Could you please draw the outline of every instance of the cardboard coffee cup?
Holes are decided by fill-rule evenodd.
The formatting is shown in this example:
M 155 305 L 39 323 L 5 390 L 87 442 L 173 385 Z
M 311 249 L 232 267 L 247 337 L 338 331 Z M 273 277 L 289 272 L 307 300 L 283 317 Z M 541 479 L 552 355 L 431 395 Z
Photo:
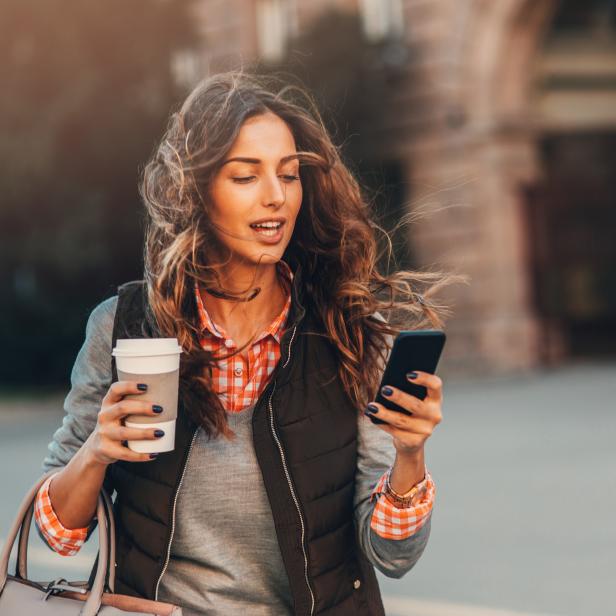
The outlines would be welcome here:
M 166 433 L 163 437 L 153 440 L 128 440 L 128 446 L 131 450 L 142 453 L 173 451 L 175 444 L 175 428 L 177 416 L 180 357 L 182 350 L 176 338 L 133 338 L 131 339 L 118 339 L 112 354 L 115 358 L 118 377 L 120 381 L 131 381 L 148 384 L 148 390 L 142 394 L 128 394 L 123 398 L 144 401 L 162 406 L 163 411 L 159 416 L 129 415 L 124 420 L 125 427 L 145 429 L 161 429 Z

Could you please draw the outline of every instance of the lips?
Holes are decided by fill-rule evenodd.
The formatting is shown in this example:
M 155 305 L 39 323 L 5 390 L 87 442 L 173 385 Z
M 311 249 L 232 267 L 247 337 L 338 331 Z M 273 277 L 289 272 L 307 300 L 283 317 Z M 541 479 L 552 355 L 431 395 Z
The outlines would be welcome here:
M 262 223 L 252 223 L 250 226 L 258 237 L 261 240 L 267 243 L 276 243 L 283 238 L 285 222 L 274 222 L 270 220 Z

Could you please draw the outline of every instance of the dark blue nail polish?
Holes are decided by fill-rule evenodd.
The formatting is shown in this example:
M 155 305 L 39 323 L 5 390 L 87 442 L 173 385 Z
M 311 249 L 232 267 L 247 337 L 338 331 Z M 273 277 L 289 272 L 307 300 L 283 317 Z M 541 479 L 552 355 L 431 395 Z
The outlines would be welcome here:
M 407 379 L 412 380 L 412 379 L 416 379 L 418 376 L 419 375 L 415 372 L 410 372 L 406 374 Z
M 153 404 L 152 409 L 155 413 L 162 413 L 163 409 L 162 406 L 158 405 L 154 405 Z
M 393 394 L 393 390 L 392 388 L 388 386 L 384 386 L 383 388 L 382 386 L 381 393 L 385 396 L 390 396 Z
M 377 414 L 379 409 L 378 408 L 377 406 L 371 403 L 370 402 L 367 406 L 366 412 L 370 413 L 371 414 Z
M 148 385 L 143 383 L 139 383 L 138 385 L 137 383 L 137 389 L 141 391 L 147 391 L 148 387 Z
M 154 435 L 158 438 L 162 437 L 165 434 L 163 430 L 157 429 L 156 431 L 155 429 Z

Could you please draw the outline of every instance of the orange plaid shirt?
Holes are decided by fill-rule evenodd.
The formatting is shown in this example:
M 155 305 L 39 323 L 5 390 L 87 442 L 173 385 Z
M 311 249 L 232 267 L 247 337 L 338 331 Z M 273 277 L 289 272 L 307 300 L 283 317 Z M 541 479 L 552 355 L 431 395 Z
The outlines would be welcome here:
M 287 300 L 281 312 L 267 328 L 261 333 L 247 350 L 247 359 L 237 355 L 227 360 L 220 360 L 213 372 L 214 387 L 228 413 L 239 412 L 255 403 L 264 388 L 280 357 L 280 340 L 291 305 L 290 285 L 294 274 L 285 262 L 280 260 L 278 270 L 286 288 Z M 380 536 L 387 539 L 401 540 L 412 536 L 426 523 L 432 509 L 435 495 L 435 485 L 426 467 L 425 476 L 420 485 L 420 496 L 416 504 L 407 508 L 397 508 L 385 497 L 384 488 L 390 469 L 378 481 L 371 495 L 371 500 L 376 500 L 370 527 Z M 40 488 L 35 504 L 35 520 L 42 533 L 54 551 L 64 556 L 71 556 L 78 552 L 86 539 L 88 528 L 67 529 L 62 525 L 54 511 L 49 496 L 49 486 L 54 476 L 50 476 Z M 203 348 L 223 354 L 237 346 L 222 328 L 212 321 L 203 304 L 198 286 L 195 282 L 195 295 L 202 332 L 200 341 Z

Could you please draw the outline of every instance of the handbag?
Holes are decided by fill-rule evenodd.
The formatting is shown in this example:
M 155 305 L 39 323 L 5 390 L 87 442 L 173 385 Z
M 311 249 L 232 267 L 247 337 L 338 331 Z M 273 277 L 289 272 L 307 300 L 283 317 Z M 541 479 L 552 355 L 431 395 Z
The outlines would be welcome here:
M 0 555 L 0 616 L 26 615 L 31 616 L 127 616 L 131 615 L 172 616 L 182 616 L 181 607 L 172 604 L 115 593 L 115 529 L 113 509 L 110 498 L 103 487 L 99 495 L 97 507 L 99 550 L 96 572 L 91 588 L 88 582 L 67 582 L 63 577 L 49 582 L 37 582 L 29 580 L 27 574 L 27 557 L 28 541 L 34 510 L 34 503 L 38 490 L 50 475 L 57 473 L 58 469 L 53 469 L 42 476 L 30 489 L 21 503 Z M 8 574 L 9 558 L 19 532 L 18 550 L 14 575 Z

